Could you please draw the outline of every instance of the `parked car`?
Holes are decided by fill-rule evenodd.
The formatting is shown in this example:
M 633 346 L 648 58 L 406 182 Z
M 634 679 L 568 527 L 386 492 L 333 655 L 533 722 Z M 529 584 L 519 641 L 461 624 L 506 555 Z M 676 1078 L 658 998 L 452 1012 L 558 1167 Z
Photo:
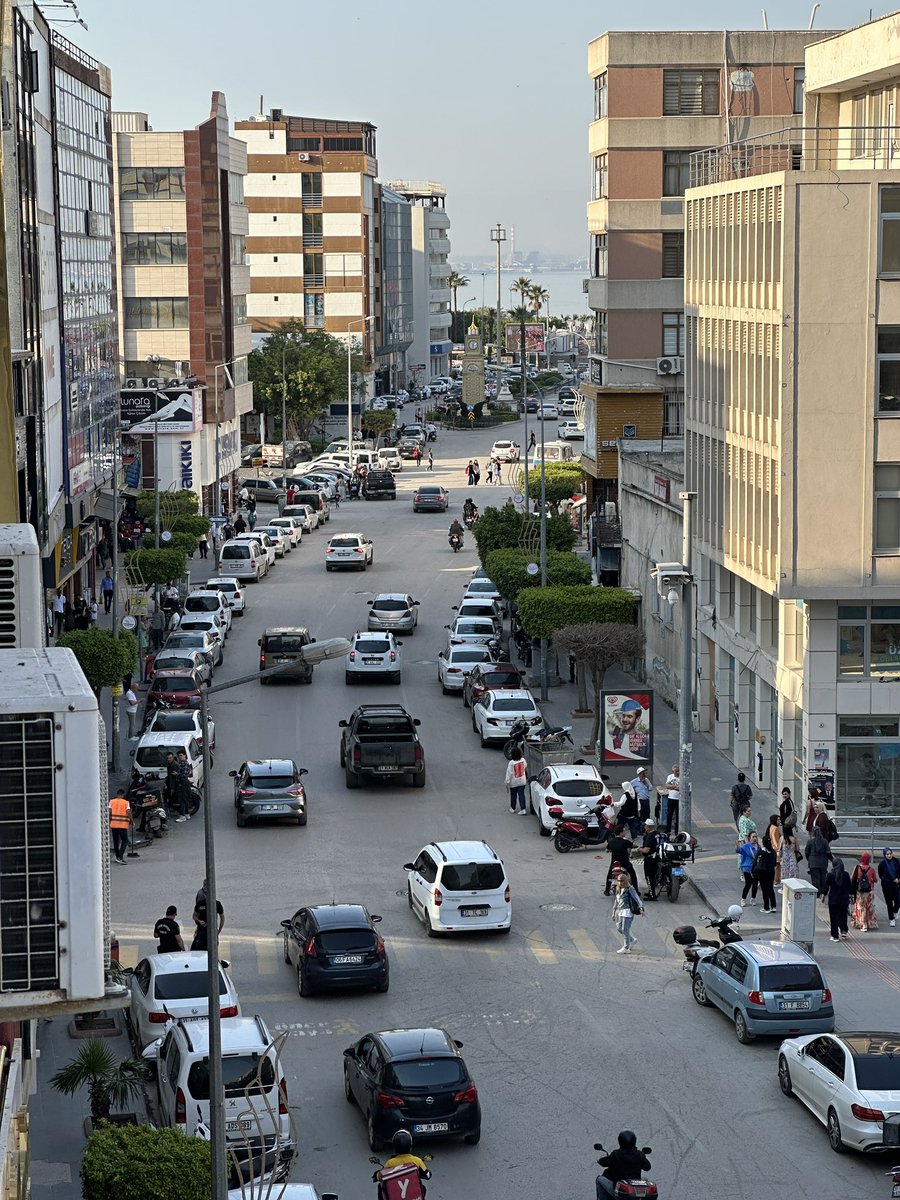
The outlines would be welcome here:
M 233 616 L 244 616 L 246 603 L 244 591 L 239 580 L 233 576 L 215 576 L 206 581 L 207 588 L 219 591 L 225 596 Z
M 377 455 L 379 465 L 388 470 L 395 472 L 402 471 L 402 459 L 395 447 L 383 447 L 378 450 Z
M 257 503 L 267 503 L 276 505 L 284 502 L 285 492 L 274 479 L 258 476 L 238 476 L 238 489 L 246 488 L 249 494 L 255 497 Z
M 419 602 L 413 599 L 408 593 L 379 593 L 369 603 L 369 609 L 367 627 L 369 631 L 386 631 L 398 634 L 413 635 L 417 626 Z
M 487 691 L 519 690 L 525 687 L 523 676 L 519 669 L 508 663 L 480 662 L 464 677 L 463 692 L 464 706 L 468 707 Z
M 212 681 L 213 671 L 211 659 L 204 651 L 189 647 L 163 647 L 153 658 L 148 671 L 148 678 L 152 679 L 158 672 L 188 672 L 195 671 L 202 683 L 208 684 Z
M 399 685 L 401 680 L 402 661 L 400 651 L 401 643 L 396 641 L 392 632 L 358 632 L 352 637 L 345 670 L 345 683 L 349 685 L 366 676 L 377 676 L 386 677 L 391 683 Z
M 149 711 L 157 707 L 199 707 L 201 703 L 201 690 L 205 685 L 197 671 L 169 670 L 159 670 L 154 676 L 146 700 L 146 710 Z
M 128 982 L 131 1001 L 127 1011 L 129 1024 L 133 1032 L 136 1045 L 142 1050 L 164 1034 L 174 1020 L 208 1017 L 208 961 L 206 951 L 189 951 L 150 954 L 139 961 L 130 974 Z M 224 1020 L 241 1017 L 241 1009 L 237 991 L 229 975 L 219 966 L 220 1017 Z
M 232 612 L 227 598 L 225 594 L 215 589 L 204 588 L 191 591 L 185 599 L 183 608 L 185 614 L 214 614 L 227 637 L 231 629 L 232 623 Z
M 508 933 L 511 927 L 511 911 L 510 890 L 503 862 L 493 849 L 484 841 L 448 841 L 429 843 L 415 860 L 404 865 L 407 876 L 407 897 L 410 909 L 421 920 L 429 937 L 446 932 L 490 930 Z
M 260 554 L 267 560 L 268 568 L 274 567 L 276 560 L 276 551 L 274 542 L 260 527 L 235 536 L 234 540 L 258 546 Z
M 141 778 L 165 778 L 168 752 L 170 752 L 177 758 L 179 752 L 183 750 L 187 756 L 189 781 L 195 786 L 202 787 L 204 774 L 201 744 L 193 730 L 167 730 L 161 731 L 143 732 L 134 751 L 133 764 Z
M 223 653 L 221 641 L 213 639 L 204 630 L 186 631 L 180 627 L 167 635 L 163 648 L 165 650 L 188 647 L 200 650 L 208 655 L 213 666 L 218 667 L 223 662 Z
M 185 613 L 177 629 L 186 633 L 199 631 L 206 632 L 212 640 L 224 647 L 225 630 L 216 613 Z
M 303 652 L 304 648 L 315 641 L 306 627 L 294 626 L 279 626 L 267 628 L 258 640 L 259 650 L 259 668 L 261 672 L 277 666 L 284 669 L 277 675 L 259 679 L 261 685 L 280 681 L 282 677 L 293 680 L 298 679 L 307 685 L 313 681 L 314 664 L 306 661 Z
M 413 509 L 414 513 L 429 511 L 446 512 L 449 504 L 449 494 L 443 487 L 435 485 L 421 485 L 416 490 L 413 497 Z
M 537 818 L 541 836 L 550 836 L 557 819 L 549 815 L 550 807 L 561 808 L 564 814 L 568 812 L 580 813 L 585 805 L 592 806 L 608 799 L 610 794 L 605 782 L 597 767 L 587 764 L 581 765 L 558 764 L 544 767 L 530 783 L 530 810 Z
M 493 582 L 484 575 L 471 579 L 466 588 L 463 599 L 476 598 L 490 599 L 499 605 L 503 602 L 501 595 Z
M 201 714 L 198 710 L 189 708 L 176 710 L 156 709 L 148 714 L 148 718 L 143 730 L 144 734 L 157 733 L 187 732 L 193 735 L 202 750 L 204 734 L 201 718 Z M 210 741 L 210 751 L 216 748 L 215 722 L 209 717 L 206 726 Z
M 482 747 L 486 747 L 489 743 L 508 740 L 513 724 L 521 720 L 532 726 L 542 725 L 542 717 L 533 696 L 527 689 L 510 690 L 506 689 L 495 692 L 488 690 L 472 703 L 472 729 L 479 735 Z
M 495 637 L 499 638 L 502 632 L 502 620 L 498 603 L 486 596 L 464 596 L 459 605 L 453 605 L 453 611 L 457 613 L 457 619 L 478 618 L 490 619 L 493 623 Z
M 292 549 L 300 545 L 302 541 L 303 526 L 299 518 L 289 515 L 273 519 L 265 528 L 268 532 L 273 528 L 278 528 L 288 540 Z
M 520 446 L 514 441 L 507 439 L 495 441 L 491 449 L 490 457 L 498 459 L 501 462 L 510 463 L 519 461 L 521 450 Z
M 246 761 L 239 769 L 230 771 L 229 775 L 234 781 L 234 803 L 237 826 L 242 829 L 250 819 L 285 817 L 293 819 L 300 827 L 307 824 L 307 801 L 305 789 L 301 781 L 308 771 L 299 767 L 292 759 L 269 758 Z
M 346 567 L 363 571 L 374 562 L 374 547 L 372 541 L 359 531 L 334 535 L 330 539 L 325 548 L 325 567 L 328 572 Z
M 220 573 L 226 573 L 239 581 L 258 582 L 261 577 L 268 573 L 269 565 L 268 556 L 264 554 L 259 543 L 250 543 L 243 541 L 231 540 L 223 543 L 219 550 L 218 569 Z
M 371 914 L 362 904 L 332 903 L 304 907 L 282 922 L 284 961 L 296 970 L 298 993 L 305 997 L 319 991 L 335 988 L 370 987 L 381 994 L 389 991 L 389 961 L 384 942 L 374 926 L 382 920 L 381 915 Z
M 453 645 L 462 643 L 487 644 L 495 641 L 497 637 L 496 625 L 493 617 L 478 617 L 457 618 L 452 625 L 444 626 L 449 632 L 449 645 Z
M 493 655 L 488 645 L 480 645 L 459 643 L 450 645 L 438 654 L 438 678 L 444 695 L 454 692 L 459 692 L 463 690 L 466 675 L 477 665 L 494 661 Z

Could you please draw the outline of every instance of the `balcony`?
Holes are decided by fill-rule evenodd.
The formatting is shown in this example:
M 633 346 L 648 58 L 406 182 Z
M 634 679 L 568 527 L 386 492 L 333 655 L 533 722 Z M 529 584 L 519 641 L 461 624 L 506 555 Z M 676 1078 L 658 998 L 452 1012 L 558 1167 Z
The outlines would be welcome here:
M 320 232 L 307 232 L 303 231 L 302 236 L 305 250 L 321 249 L 323 246 L 323 234 Z
M 703 187 L 773 173 L 792 171 L 887 170 L 900 168 L 900 149 L 894 128 L 889 126 L 844 126 L 840 127 L 806 127 L 788 128 L 702 151 L 691 156 L 690 187 Z
M 304 274 L 303 281 L 305 290 L 316 289 L 324 289 L 324 274 Z
M 321 193 L 305 194 L 302 195 L 302 205 L 303 211 L 320 211 L 323 207 L 323 199 Z

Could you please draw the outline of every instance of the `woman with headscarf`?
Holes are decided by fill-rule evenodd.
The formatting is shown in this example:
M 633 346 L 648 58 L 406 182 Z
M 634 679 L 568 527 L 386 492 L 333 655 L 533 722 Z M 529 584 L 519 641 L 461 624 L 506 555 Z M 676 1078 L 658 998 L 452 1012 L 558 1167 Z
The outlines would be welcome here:
M 810 882 L 816 887 L 818 896 L 822 897 L 828 862 L 834 858 L 820 828 L 814 827 L 805 848 L 805 854 L 809 869 Z
M 890 926 L 895 928 L 897 912 L 900 908 L 900 862 L 895 858 L 891 848 L 883 848 L 883 859 L 879 862 L 877 871 L 881 884 Z
M 863 852 L 860 857 L 860 862 L 851 875 L 851 893 L 854 898 L 852 916 L 853 927 L 863 932 L 877 929 L 877 922 L 874 907 L 874 888 L 877 881 L 877 875 L 871 864 L 871 856 L 869 852 Z
M 829 912 L 831 935 L 831 941 L 836 942 L 841 938 L 848 939 L 848 912 L 851 896 L 851 880 L 844 867 L 843 860 L 838 856 L 833 862 L 833 869 L 826 878 L 823 890 L 823 898 L 827 901 Z

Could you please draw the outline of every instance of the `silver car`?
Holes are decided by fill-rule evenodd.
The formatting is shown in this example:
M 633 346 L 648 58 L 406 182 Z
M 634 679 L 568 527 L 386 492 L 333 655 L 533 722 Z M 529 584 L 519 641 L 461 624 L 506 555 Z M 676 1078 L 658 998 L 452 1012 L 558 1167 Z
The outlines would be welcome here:
M 401 662 L 400 647 L 402 643 L 396 641 L 392 633 L 373 633 L 357 632 L 351 640 L 351 649 L 347 657 L 347 664 L 345 674 L 345 683 L 349 685 L 362 676 L 371 675 L 387 676 L 392 683 L 399 685 L 401 681 Z
M 419 603 L 408 594 L 394 593 L 384 593 L 376 596 L 370 603 L 367 627 L 369 631 L 382 631 L 412 635 L 416 629 L 418 617 L 417 607 Z

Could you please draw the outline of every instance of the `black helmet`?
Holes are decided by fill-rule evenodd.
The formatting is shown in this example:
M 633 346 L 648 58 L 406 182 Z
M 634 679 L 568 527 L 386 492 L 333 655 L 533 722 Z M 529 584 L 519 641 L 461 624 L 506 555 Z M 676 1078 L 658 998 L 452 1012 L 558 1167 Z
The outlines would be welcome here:
M 624 1150 L 630 1150 L 636 1148 L 636 1134 L 630 1130 L 624 1130 L 618 1134 L 618 1143 L 620 1148 Z
M 391 1143 L 393 1151 L 398 1154 L 409 1153 L 412 1148 L 413 1143 L 411 1134 L 405 1130 L 399 1130 L 393 1135 Z M 634 1135 L 631 1135 L 633 1139 L 632 1145 L 634 1143 Z

